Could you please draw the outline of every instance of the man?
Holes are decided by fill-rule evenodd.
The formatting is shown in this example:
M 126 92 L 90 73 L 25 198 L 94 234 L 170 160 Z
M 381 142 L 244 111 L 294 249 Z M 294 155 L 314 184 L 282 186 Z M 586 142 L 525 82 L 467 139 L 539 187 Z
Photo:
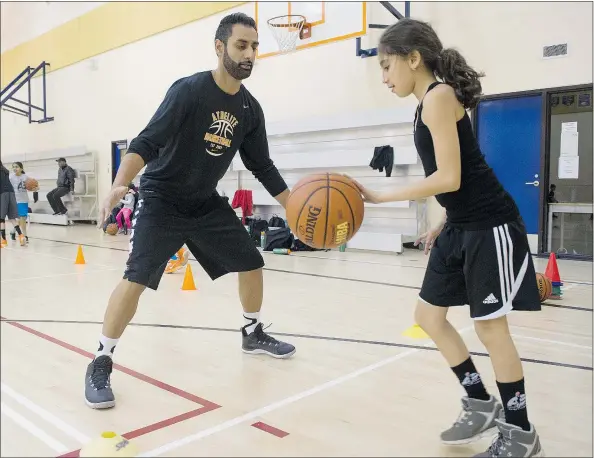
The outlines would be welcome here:
M 47 194 L 47 198 L 55 214 L 53 215 L 66 214 L 67 210 L 62 201 L 61 198 L 67 194 L 74 192 L 75 178 L 75 171 L 69 166 L 68 166 L 65 158 L 60 158 L 57 160 L 59 167 L 58 172 L 57 187 Z
M 213 280 L 230 272 L 239 272 L 239 295 L 243 307 L 245 323 L 242 329 L 242 350 L 247 353 L 268 355 L 278 358 L 287 358 L 294 354 L 295 346 L 274 339 L 263 331 L 259 316 L 263 295 L 263 259 L 247 232 L 226 200 L 218 195 L 216 187 L 228 168 L 238 148 L 245 165 L 281 205 L 285 207 L 289 190 L 269 156 L 263 112 L 259 104 L 241 83 L 252 72 L 258 41 L 255 20 L 243 14 L 235 13 L 222 19 L 215 36 L 215 48 L 218 58 L 217 70 L 198 73 L 175 82 L 146 128 L 132 142 L 120 166 L 111 191 L 101 210 L 101 222 L 127 191 L 127 185 L 147 163 L 147 167 L 141 179 L 139 199 L 133 222 L 129 257 L 123 279 L 112 293 L 106 312 L 98 349 L 94 361 L 88 366 L 85 379 L 86 404 L 93 408 L 108 408 L 116 405 L 110 384 L 113 352 L 125 328 L 134 315 L 141 295 L 146 287 L 156 290 L 169 259 L 185 244 Z

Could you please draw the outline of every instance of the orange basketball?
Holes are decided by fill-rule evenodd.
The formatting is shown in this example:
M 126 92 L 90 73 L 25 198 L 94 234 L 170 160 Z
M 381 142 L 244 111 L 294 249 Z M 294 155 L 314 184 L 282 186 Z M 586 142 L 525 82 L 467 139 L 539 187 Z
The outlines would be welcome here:
M 364 215 L 364 204 L 361 194 L 350 178 L 338 174 L 326 173 L 309 175 L 303 178 L 293 187 L 288 198 L 286 211 L 287 221 L 290 228 L 297 238 L 310 247 L 321 249 L 335 248 L 349 241 L 357 232 L 361 226 Z
M 118 228 L 117 224 L 113 223 L 111 223 L 107 225 L 105 232 L 110 235 L 116 235 L 118 232 Z
M 551 296 L 552 292 L 552 282 L 546 277 L 542 274 L 537 272 L 536 275 L 537 284 L 539 291 L 540 301 L 543 302 Z
M 29 191 L 33 191 L 37 189 L 39 185 L 37 180 L 33 178 L 27 178 L 25 181 L 25 188 Z

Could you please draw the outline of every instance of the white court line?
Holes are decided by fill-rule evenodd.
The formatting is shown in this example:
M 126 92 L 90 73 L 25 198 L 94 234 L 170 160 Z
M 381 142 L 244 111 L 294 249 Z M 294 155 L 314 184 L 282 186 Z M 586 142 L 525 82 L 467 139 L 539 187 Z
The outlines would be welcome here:
M 0 389 L 1 391 L 31 411 L 69 436 L 73 438 L 82 444 L 89 442 L 91 438 L 80 432 L 57 417 L 34 403 L 25 397 L 19 394 L 9 387 L 4 383 L 0 383 Z
M 141 457 L 151 457 L 161 455 L 176 449 L 180 447 L 212 435 L 244 422 L 261 416 L 265 414 L 331 388 L 365 374 L 421 351 L 421 349 L 412 349 L 362 368 L 358 370 L 324 383 L 302 392 L 248 413 L 224 422 L 195 434 L 168 443 L 162 446 L 145 453 L 140 454 Z M 469 326 L 459 331 L 461 334 L 469 330 L 474 329 L 474 326 Z M 429 342 L 422 347 L 432 347 L 434 342 Z
M 0 411 L 10 418 L 16 423 L 33 435 L 43 442 L 59 454 L 67 453 L 70 450 L 63 444 L 50 436 L 44 431 L 38 427 L 3 403 L 0 403 Z
M 110 269 L 104 268 L 106 269 L 101 269 L 89 271 L 81 272 L 74 272 L 66 273 L 51 275 L 40 276 L 30 277 L 25 277 L 9 279 L 1 280 L 0 283 L 14 282 L 31 280 L 51 278 L 66 276 L 79 275 L 84 274 L 104 272 L 112 271 L 121 270 L 120 268 L 108 268 Z
M 565 285 L 560 289 L 563 291 L 567 291 L 581 285 L 578 283 L 570 283 Z
M 565 336 L 566 333 L 559 331 L 550 330 L 544 329 L 540 329 L 528 328 L 521 326 L 510 326 L 510 330 L 511 328 L 524 329 L 530 329 L 531 331 L 540 333 L 553 335 L 558 336 Z M 578 336 L 574 336 L 578 339 L 586 340 L 588 342 L 592 342 L 592 336 L 588 336 L 580 335 Z
M 516 334 L 512 334 L 513 337 L 516 338 L 531 340 L 558 345 L 561 345 L 576 348 L 585 349 L 591 351 L 593 347 L 589 346 L 581 345 L 572 343 L 554 340 L 531 337 L 523 335 Z
M 320 256 L 300 255 L 299 252 L 291 253 L 294 257 L 297 257 L 303 259 L 318 259 L 350 263 L 355 263 L 370 264 L 379 265 L 387 267 L 411 268 L 420 269 L 426 269 L 426 266 L 412 265 L 406 265 L 386 263 L 382 262 L 370 261 L 358 260 L 342 258 L 326 257 Z M 260 250 L 263 255 L 273 254 L 272 252 L 268 252 Z
M 594 284 L 594 283 L 585 281 L 574 280 L 576 281 L 568 280 L 562 280 L 564 284 L 581 285 L 589 286 L 593 286 Z
M 29 249 L 24 247 L 18 248 L 11 248 L 7 247 L 2 250 L 17 251 L 20 253 L 29 254 L 40 256 L 44 256 L 69 261 L 73 263 L 77 256 L 73 256 L 72 258 L 68 258 L 47 253 L 37 252 L 39 251 L 33 251 Z M 107 265 L 95 263 L 93 261 L 92 265 L 102 267 L 109 268 L 113 268 L 114 266 Z M 90 247 L 93 248 L 95 247 Z

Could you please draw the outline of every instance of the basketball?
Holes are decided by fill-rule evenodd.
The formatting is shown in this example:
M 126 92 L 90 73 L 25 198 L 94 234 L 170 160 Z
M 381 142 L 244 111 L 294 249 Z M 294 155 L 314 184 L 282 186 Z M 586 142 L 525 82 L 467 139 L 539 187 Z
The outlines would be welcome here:
M 113 223 L 111 223 L 107 225 L 105 232 L 110 235 L 116 235 L 118 232 L 118 228 L 117 224 Z
M 310 247 L 321 249 L 335 248 L 351 240 L 360 228 L 364 217 L 364 201 L 358 189 L 351 179 L 342 175 L 330 173 L 309 175 L 303 178 L 294 186 L 289 195 L 287 202 L 286 216 L 290 228 L 297 238 Z
M 537 272 L 536 274 L 537 284 L 539 291 L 540 301 L 543 302 L 551 296 L 552 292 L 552 284 L 550 280 L 542 274 Z
M 29 191 L 33 191 L 37 189 L 38 189 L 39 185 L 37 180 L 33 178 L 27 178 L 25 182 L 25 188 Z

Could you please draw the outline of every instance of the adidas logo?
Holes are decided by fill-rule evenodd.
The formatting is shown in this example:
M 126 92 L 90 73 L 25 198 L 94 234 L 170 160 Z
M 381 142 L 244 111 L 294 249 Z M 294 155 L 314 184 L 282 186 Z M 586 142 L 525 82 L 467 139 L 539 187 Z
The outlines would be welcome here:
M 497 298 L 491 293 L 487 298 L 483 300 L 483 303 L 486 304 L 494 304 L 499 302 Z

